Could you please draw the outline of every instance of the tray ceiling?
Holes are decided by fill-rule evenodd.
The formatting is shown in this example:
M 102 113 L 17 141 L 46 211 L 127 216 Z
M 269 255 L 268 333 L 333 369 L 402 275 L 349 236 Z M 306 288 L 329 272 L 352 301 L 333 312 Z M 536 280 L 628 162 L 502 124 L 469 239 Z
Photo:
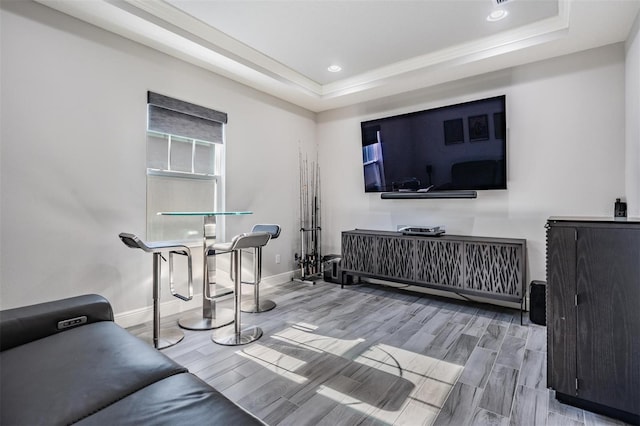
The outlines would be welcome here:
M 322 0 L 266 1 L 223 0 L 209 1 L 179 0 L 36 0 L 43 4 L 153 48 L 187 61 L 310 110 L 321 111 L 431 86 L 467 77 L 626 40 L 640 6 L 639 0 L 507 0 L 496 6 L 497 0 L 436 0 L 336 1 Z M 497 7 L 509 11 L 506 19 L 491 23 L 485 18 Z M 326 68 L 333 64 L 341 65 L 342 71 L 332 74 Z

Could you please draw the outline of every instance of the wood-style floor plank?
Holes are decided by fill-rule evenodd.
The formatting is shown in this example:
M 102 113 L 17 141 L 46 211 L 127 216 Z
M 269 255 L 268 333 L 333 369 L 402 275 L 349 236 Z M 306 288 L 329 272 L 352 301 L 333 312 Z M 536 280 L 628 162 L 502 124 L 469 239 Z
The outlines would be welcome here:
M 517 426 L 525 424 L 540 425 L 546 425 L 548 414 L 548 396 L 546 391 L 540 391 L 524 386 L 518 386 L 516 393 L 510 418 L 510 426 Z
M 546 366 L 546 353 L 526 349 L 525 351 L 523 363 L 520 376 L 520 384 L 535 389 L 546 389 L 547 378 L 546 375 L 547 371 Z
M 560 403 L 546 387 L 546 328 L 527 322 L 520 326 L 520 313 L 516 310 L 443 298 L 368 284 L 347 286 L 343 290 L 337 285 L 319 281 L 314 285 L 291 282 L 261 288 L 261 298 L 276 301 L 276 308 L 267 312 L 242 315 L 242 326 L 258 325 L 265 333 L 258 341 L 242 346 L 222 346 L 211 342 L 211 331 L 185 331 L 185 340 L 162 351 L 216 388 L 229 398 L 270 425 L 319 425 L 342 426 L 367 425 L 577 425 L 621 425 L 618 421 Z M 173 327 L 183 314 L 161 319 L 162 326 Z M 150 329 L 151 323 L 129 328 L 134 335 Z M 217 304 L 222 308 L 233 308 L 232 298 L 226 298 Z M 243 298 L 251 298 L 252 288 L 243 291 Z
M 516 369 L 520 369 L 524 358 L 526 341 L 527 340 L 510 335 L 506 335 L 501 347 L 496 360 L 496 363 Z
M 472 419 L 479 402 L 482 396 L 482 390 L 476 387 L 468 385 L 458 382 L 453 388 L 434 423 L 435 426 L 462 425 L 470 425 Z
M 470 357 L 465 366 L 464 370 L 459 379 L 459 382 L 480 388 L 484 388 L 494 365 L 497 356 L 497 352 L 482 348 L 476 347 Z
M 470 422 L 472 424 L 475 426 L 509 426 L 509 418 L 501 416 L 481 408 L 477 408 Z M 529 424 L 528 422 L 523 424 Z
M 503 416 L 508 416 L 510 415 L 518 378 L 519 371 L 496 363 L 485 388 L 479 406 L 487 410 Z

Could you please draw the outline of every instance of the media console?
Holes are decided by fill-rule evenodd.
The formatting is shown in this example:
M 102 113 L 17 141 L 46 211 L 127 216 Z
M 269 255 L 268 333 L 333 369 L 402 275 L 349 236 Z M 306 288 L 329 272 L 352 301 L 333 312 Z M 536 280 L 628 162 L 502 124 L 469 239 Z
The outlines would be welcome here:
M 453 292 L 458 294 L 519 303 L 522 315 L 525 290 L 526 272 L 526 239 L 518 239 L 449 235 L 433 237 L 410 235 L 404 235 L 400 232 L 356 229 L 342 232 L 342 272 L 347 275 L 380 279 Z

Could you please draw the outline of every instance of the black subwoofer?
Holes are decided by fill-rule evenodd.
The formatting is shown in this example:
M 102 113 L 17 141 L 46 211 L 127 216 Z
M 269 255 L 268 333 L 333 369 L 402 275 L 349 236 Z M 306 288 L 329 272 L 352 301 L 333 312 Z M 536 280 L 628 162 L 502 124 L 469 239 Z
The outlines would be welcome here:
M 530 321 L 539 325 L 546 325 L 546 282 L 542 281 L 532 281 L 530 285 L 530 307 L 529 311 L 530 317 Z
M 328 282 L 342 284 L 342 271 L 340 263 L 341 261 L 341 256 L 336 254 L 332 254 L 323 256 L 324 271 L 323 272 L 323 281 Z

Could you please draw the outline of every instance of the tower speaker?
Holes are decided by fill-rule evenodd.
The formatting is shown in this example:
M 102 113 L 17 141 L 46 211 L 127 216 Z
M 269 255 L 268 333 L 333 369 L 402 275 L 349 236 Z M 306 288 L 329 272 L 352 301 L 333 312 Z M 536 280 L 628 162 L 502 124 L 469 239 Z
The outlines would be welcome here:
M 546 325 L 546 282 L 542 281 L 532 281 L 530 285 L 530 308 L 529 310 L 531 322 L 540 325 Z

